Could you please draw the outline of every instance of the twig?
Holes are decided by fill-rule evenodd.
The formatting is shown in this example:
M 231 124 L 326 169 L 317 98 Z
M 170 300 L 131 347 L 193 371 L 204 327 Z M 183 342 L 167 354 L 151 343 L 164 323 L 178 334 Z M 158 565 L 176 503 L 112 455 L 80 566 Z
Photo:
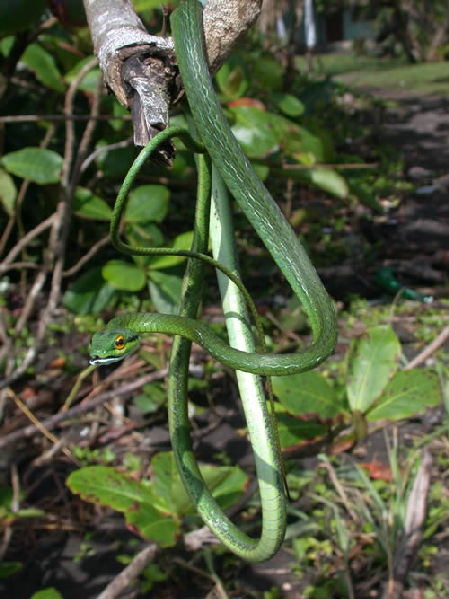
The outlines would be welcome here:
M 16 338 L 18 337 L 25 326 L 27 322 L 29 314 L 30 314 L 35 304 L 35 302 L 41 291 L 46 281 L 47 273 L 45 266 L 42 266 L 34 281 L 33 285 L 26 296 L 26 301 L 19 318 L 16 323 L 14 330 L 14 334 Z
M 28 269 L 32 270 L 36 270 L 40 267 L 37 264 L 29 262 L 16 262 L 10 264 L 6 266 L 0 265 L 0 274 L 4 274 L 4 273 L 15 269 L 19 270 Z
M 447 339 L 449 339 L 449 325 L 447 325 L 441 332 L 435 340 L 431 343 L 410 362 L 405 368 L 405 370 L 409 370 L 416 367 L 424 362 L 444 344 Z
M 159 547 L 155 544 L 151 544 L 137 554 L 129 565 L 118 575 L 114 579 L 96 599 L 114 599 L 120 595 L 141 573 L 149 564 L 153 562 L 159 552 Z
M 130 138 L 123 140 L 119 142 L 101 147 L 94 151 L 82 162 L 80 171 L 82 172 L 87 169 L 91 162 L 97 158 L 101 154 L 110 150 L 124 148 L 129 146 L 133 144 L 133 139 L 131 136 Z
M 10 251 L 6 257 L 5 257 L 0 266 L 0 274 L 2 274 L 5 269 L 5 266 L 11 264 L 16 257 L 24 247 L 25 247 L 33 240 L 44 231 L 52 226 L 55 214 L 52 215 L 40 223 L 33 229 L 26 234 Z
M 66 399 L 61 409 L 61 412 L 66 412 L 70 407 L 73 400 L 77 394 L 80 388 L 82 381 L 97 367 L 90 365 L 80 373 L 69 395 Z
M 63 277 L 71 276 L 77 273 L 101 248 L 106 245 L 111 241 L 109 235 L 100 240 L 92 246 L 86 254 L 73 266 L 69 269 L 62 272 Z
M 59 439 L 46 429 L 46 428 L 34 415 L 27 407 L 17 396 L 11 389 L 8 389 L 9 396 L 13 399 L 16 404 L 20 409 L 29 419 L 40 432 L 49 440 L 55 445 L 59 443 Z M 72 454 L 67 448 L 63 447 L 62 450 L 68 458 L 72 458 Z
M 131 394 L 136 390 L 151 382 L 164 378 L 167 374 L 167 369 L 162 369 L 151 373 L 121 388 L 109 391 L 99 395 L 80 405 L 75 406 L 62 413 L 51 416 L 39 423 L 48 431 L 54 429 L 59 423 L 72 418 L 77 417 L 110 400 L 118 396 L 126 396 Z M 0 437 L 0 448 L 5 447 L 11 443 L 15 443 L 24 438 L 28 438 L 32 436 L 39 430 L 37 426 L 33 424 L 21 429 Z

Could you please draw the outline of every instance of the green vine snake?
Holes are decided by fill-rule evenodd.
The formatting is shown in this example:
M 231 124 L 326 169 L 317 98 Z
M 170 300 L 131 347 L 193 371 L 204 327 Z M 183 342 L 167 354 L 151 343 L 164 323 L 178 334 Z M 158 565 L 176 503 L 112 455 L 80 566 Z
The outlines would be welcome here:
M 168 376 L 169 418 L 170 435 L 179 473 L 194 504 L 204 521 L 219 539 L 236 554 L 249 561 L 263 561 L 272 557 L 282 544 L 286 520 L 282 478 L 279 473 L 279 452 L 269 421 L 260 429 L 253 429 L 251 440 L 255 454 L 267 443 L 270 457 L 258 473 L 263 513 L 262 532 L 259 540 L 251 538 L 241 531 L 224 515 L 204 483 L 194 457 L 190 438 L 187 411 L 187 382 L 190 341 L 195 341 L 219 361 L 235 369 L 265 375 L 284 375 L 302 372 L 314 368 L 333 352 L 337 337 L 336 317 L 333 305 L 303 247 L 266 188 L 257 176 L 233 135 L 215 94 L 207 65 L 203 42 L 202 21 L 202 5 L 196 0 L 187 0 L 170 16 L 179 67 L 199 141 L 193 141 L 185 130 L 171 128 L 163 132 L 144 149 L 136 160 L 120 192 L 111 224 L 111 235 L 116 247 L 129 254 L 167 253 L 163 248 L 145 248 L 126 245 L 118 239 L 118 225 L 134 176 L 153 149 L 170 136 L 182 137 L 196 152 L 206 151 L 233 196 L 255 229 L 307 312 L 313 335 L 312 345 L 296 354 L 265 354 L 240 352 L 223 342 L 204 324 L 195 320 L 201 295 L 203 263 L 207 262 L 221 270 L 240 287 L 253 312 L 253 305 L 238 278 L 206 254 L 208 230 L 204 215 L 209 213 L 205 198 L 210 176 L 207 157 L 199 162 L 199 190 L 196 210 L 194 243 L 191 252 L 170 251 L 174 254 L 189 256 L 184 279 L 179 316 L 143 313 L 118 316 L 110 321 L 105 330 L 94 335 L 90 348 L 91 364 L 102 364 L 119 360 L 129 354 L 139 342 L 141 334 L 156 332 L 175 335 Z

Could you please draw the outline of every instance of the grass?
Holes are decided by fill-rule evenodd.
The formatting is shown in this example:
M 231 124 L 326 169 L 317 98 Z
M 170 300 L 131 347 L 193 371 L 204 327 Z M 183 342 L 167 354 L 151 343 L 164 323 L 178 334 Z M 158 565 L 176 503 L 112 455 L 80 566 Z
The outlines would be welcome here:
M 399 91 L 403 90 L 428 94 L 449 95 L 449 62 L 427 63 L 412 65 L 400 59 L 387 59 L 366 55 L 359 55 L 352 53 L 332 53 L 315 55 L 313 70 L 314 75 L 323 76 L 329 76 L 354 88 L 374 88 L 387 89 L 393 91 Z M 301 71 L 305 70 L 305 61 L 303 57 L 298 57 L 296 65 Z

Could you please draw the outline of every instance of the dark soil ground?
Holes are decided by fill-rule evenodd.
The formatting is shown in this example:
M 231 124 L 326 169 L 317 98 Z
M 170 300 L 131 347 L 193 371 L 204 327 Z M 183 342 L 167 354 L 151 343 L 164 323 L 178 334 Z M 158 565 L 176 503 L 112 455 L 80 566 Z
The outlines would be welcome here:
M 445 98 L 403 95 L 394 97 L 398 105 L 384 111 L 378 134 L 403 151 L 406 165 L 404 174 L 420 188 L 434 186 L 433 193 L 413 193 L 404 198 L 397 209 L 392 210 L 389 219 L 379 219 L 367 224 L 365 233 L 381 246 L 380 260 L 392 264 L 408 286 L 430 289 L 437 297 L 447 297 L 447 269 L 449 262 L 449 101 Z M 83 523 L 95 518 L 95 509 L 76 499 L 69 502 L 64 482 L 72 466 L 60 459 L 55 464 L 28 468 L 27 486 L 34 489 L 28 496 L 28 501 L 39 505 L 48 512 L 63 513 L 65 530 L 61 530 L 59 516 L 57 530 L 21 527 L 13 536 L 6 559 L 24 561 L 24 569 L 19 575 L 0 582 L 1 597 L 27 599 L 37 590 L 52 586 L 58 589 L 65 599 L 94 599 L 123 567 L 115 558 L 122 540 L 133 538 L 132 533 L 126 530 L 120 517 L 111 517 L 101 521 L 101 532 L 94 535 L 86 546 L 83 541 Z M 238 576 L 241 592 L 234 597 L 257 597 L 256 591 L 267 591 L 276 585 L 285 597 L 299 598 L 306 582 L 297 578 L 291 571 L 292 554 L 283 550 L 269 562 L 253 566 L 249 565 L 240 570 L 224 569 L 221 573 L 224 579 Z M 196 447 L 199 458 L 224 450 L 244 468 L 252 461 L 247 445 L 241 441 L 235 430 L 244 424 L 236 406 L 234 415 L 207 434 L 201 435 Z M 174 574 L 175 585 L 146 596 L 165 598 L 209 597 L 210 581 L 206 579 L 203 590 L 193 576 L 186 576 L 187 570 L 180 570 Z M 385 460 L 385 450 L 381 436 L 371 438 L 361 450 L 365 461 L 374 459 Z M 235 395 L 234 389 L 220 379 L 220 397 L 212 390 L 217 411 L 229 411 L 229 397 Z M 165 422 L 152 428 L 152 449 L 169 449 L 168 438 Z M 344 288 L 358 288 L 362 296 L 365 290 L 357 273 L 343 273 L 338 285 Z M 20 460 L 27 461 L 30 452 L 20 445 L 8 448 L 4 455 L 5 464 L 16 452 Z M 413 330 L 402 329 L 399 333 L 410 357 L 414 350 Z M 408 424 L 401 429 L 403 435 L 419 432 L 427 422 Z M 449 549 L 442 544 L 440 569 L 444 569 L 449 562 Z M 322 276 L 329 280 L 331 291 L 335 278 L 324 268 Z M 369 597 L 378 597 L 380 585 L 373 584 Z M 128 598 L 141 596 L 135 589 L 121 596 Z M 119 448 L 126 444 L 126 435 L 116 443 Z M 313 467 L 313 461 L 304 460 L 304 467 Z M 72 436 L 77 433 L 64 428 L 64 434 Z M 32 450 L 33 440 L 27 440 L 28 450 Z M 207 426 L 209 419 L 207 413 L 202 424 Z M 188 562 L 192 557 L 178 552 Z

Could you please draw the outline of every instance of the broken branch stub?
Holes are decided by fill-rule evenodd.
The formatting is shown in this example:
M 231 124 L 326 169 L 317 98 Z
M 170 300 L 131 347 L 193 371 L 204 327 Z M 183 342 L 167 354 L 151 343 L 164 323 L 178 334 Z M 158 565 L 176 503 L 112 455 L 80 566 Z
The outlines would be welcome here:
M 152 36 L 146 30 L 142 22 L 135 12 L 130 0 L 84 0 L 84 3 L 95 53 L 107 84 L 122 105 L 132 110 L 134 130 L 134 141 L 136 145 L 144 145 L 161 130 L 168 126 L 169 106 L 179 99 L 182 84 L 177 70 L 173 38 Z M 262 0 L 209 0 L 204 10 L 204 21 L 205 41 L 211 74 L 215 73 L 226 59 L 235 43 L 242 38 L 255 21 L 260 12 Z M 166 147 L 163 161 L 170 161 L 173 151 Z

